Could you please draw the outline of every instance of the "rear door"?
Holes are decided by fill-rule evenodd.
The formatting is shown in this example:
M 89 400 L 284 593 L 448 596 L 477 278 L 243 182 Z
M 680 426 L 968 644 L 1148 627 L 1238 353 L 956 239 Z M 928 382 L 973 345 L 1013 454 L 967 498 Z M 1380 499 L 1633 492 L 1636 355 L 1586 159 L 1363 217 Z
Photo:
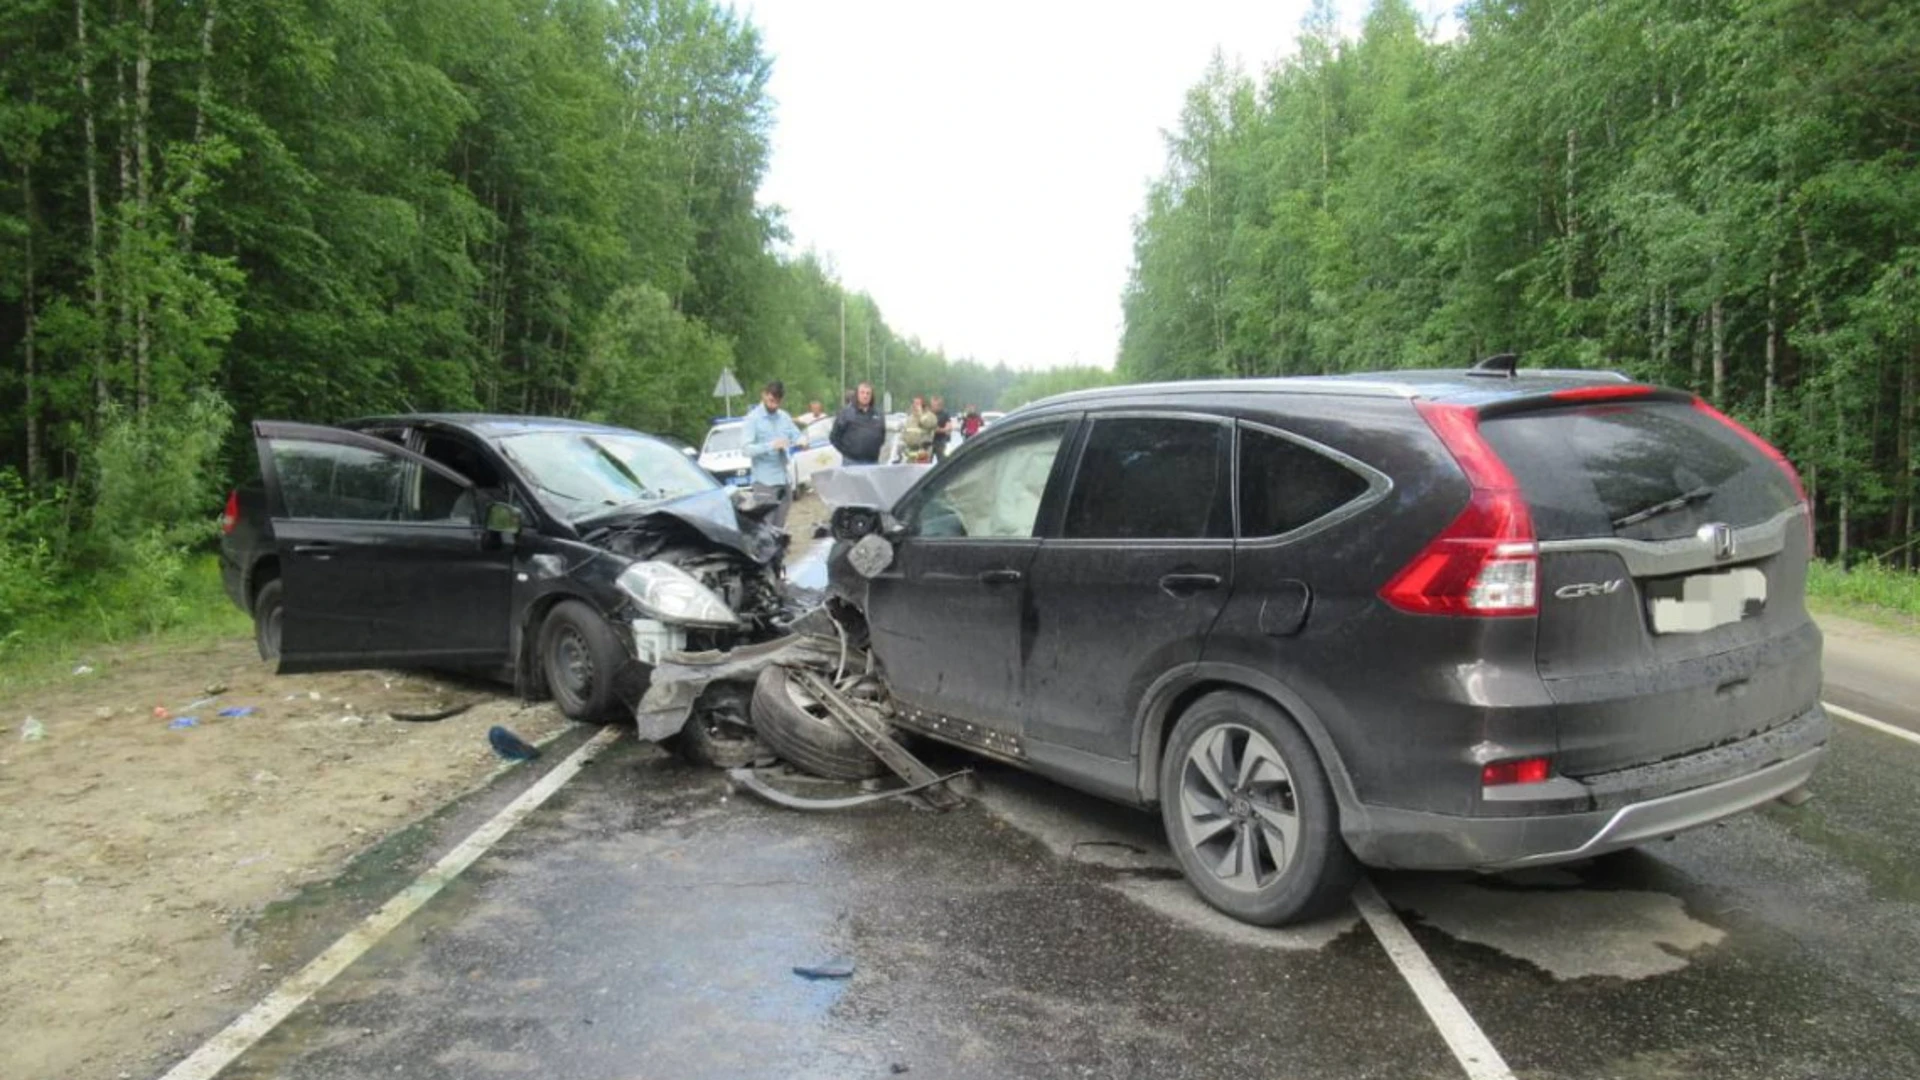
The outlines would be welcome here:
M 1132 754 L 1134 707 L 1154 678 L 1196 661 L 1233 584 L 1232 422 L 1217 417 L 1141 413 L 1093 417 L 1075 468 L 1059 529 L 1042 544 L 1032 565 L 1028 601 L 1019 636 L 1025 731 L 1034 739 L 1120 760 Z
M 291 672 L 394 665 L 475 665 L 504 663 L 508 654 L 508 608 L 512 581 L 511 550 L 478 522 L 479 502 L 465 477 L 382 438 L 346 430 L 298 424 L 255 422 L 254 431 L 280 563 L 284 610 L 280 671 Z
M 1561 713 L 1559 770 L 1575 778 L 1694 752 L 1778 725 L 1813 707 L 1819 690 L 1819 635 L 1804 609 L 1804 590 L 1811 540 L 1796 482 L 1747 434 L 1710 411 L 1679 400 L 1625 400 L 1487 416 L 1480 430 L 1511 470 L 1527 498 L 1541 546 L 1537 666 Z

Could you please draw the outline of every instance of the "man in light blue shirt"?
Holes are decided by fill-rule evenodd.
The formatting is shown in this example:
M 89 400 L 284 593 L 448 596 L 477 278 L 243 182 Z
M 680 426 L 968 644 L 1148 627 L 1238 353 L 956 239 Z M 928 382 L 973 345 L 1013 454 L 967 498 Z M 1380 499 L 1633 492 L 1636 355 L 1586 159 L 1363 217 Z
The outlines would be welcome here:
M 779 506 L 768 519 L 775 526 L 784 527 L 793 498 L 788 467 L 789 448 L 806 447 L 808 443 L 790 416 L 780 409 L 784 394 L 784 383 L 777 379 L 767 383 L 763 389 L 760 408 L 750 410 L 744 419 L 745 439 L 744 449 L 751 462 L 751 478 L 757 494 L 778 499 Z

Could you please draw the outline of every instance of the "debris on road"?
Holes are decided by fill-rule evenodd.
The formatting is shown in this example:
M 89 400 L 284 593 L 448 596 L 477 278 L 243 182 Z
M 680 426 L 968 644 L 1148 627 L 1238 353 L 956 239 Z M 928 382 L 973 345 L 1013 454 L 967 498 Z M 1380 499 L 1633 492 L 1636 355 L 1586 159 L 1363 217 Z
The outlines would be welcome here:
M 28 742 L 43 741 L 46 736 L 46 729 L 43 722 L 29 715 L 23 723 L 21 731 L 21 740 Z
M 220 710 L 217 715 L 223 718 L 239 718 L 251 715 L 257 710 L 252 706 L 235 706 Z
M 473 702 L 426 712 L 389 712 L 390 719 L 401 722 L 421 723 L 436 722 L 463 714 L 474 707 Z
M 180 730 L 198 726 L 198 720 L 196 716 L 187 715 L 176 717 L 169 722 L 168 726 L 169 730 Z
M 86 664 L 80 664 L 73 669 L 72 674 L 77 677 L 83 677 L 93 674 L 95 670 L 93 666 Z
M 795 966 L 792 970 L 794 974 L 810 980 L 838 980 L 850 978 L 855 973 L 855 966 L 850 960 L 836 959 L 814 965 Z
M 540 757 L 539 749 L 521 739 L 503 726 L 496 725 L 488 730 L 488 742 L 499 756 L 510 761 L 528 761 Z
M 792 794 L 772 786 L 766 778 L 774 771 L 742 767 L 729 770 L 727 777 L 737 785 L 776 805 L 798 810 L 821 811 L 850 809 L 898 797 L 910 796 L 937 785 L 945 785 L 971 774 L 969 769 L 942 776 L 938 776 L 924 784 L 836 798 L 811 798 Z

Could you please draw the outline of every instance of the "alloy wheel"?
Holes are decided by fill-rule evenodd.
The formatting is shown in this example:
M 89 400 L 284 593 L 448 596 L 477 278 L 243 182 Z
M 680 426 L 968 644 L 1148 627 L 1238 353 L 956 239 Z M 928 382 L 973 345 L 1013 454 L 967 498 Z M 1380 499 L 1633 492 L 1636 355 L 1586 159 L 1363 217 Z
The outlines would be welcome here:
M 1248 726 L 1224 722 L 1205 731 L 1191 746 L 1181 771 L 1179 820 L 1185 842 L 1203 867 L 1228 888 L 1247 893 L 1258 892 L 1280 878 L 1294 861 L 1300 838 L 1300 820 L 1292 775 L 1282 755 L 1266 737 Z

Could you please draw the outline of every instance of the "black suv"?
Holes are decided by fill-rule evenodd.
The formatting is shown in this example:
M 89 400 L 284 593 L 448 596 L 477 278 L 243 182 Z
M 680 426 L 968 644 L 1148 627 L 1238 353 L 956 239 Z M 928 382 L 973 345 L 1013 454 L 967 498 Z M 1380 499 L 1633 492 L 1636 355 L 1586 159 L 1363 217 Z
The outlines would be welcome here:
M 1748 809 L 1803 785 L 1824 753 L 1830 725 L 1819 703 L 1821 636 L 1803 606 L 1811 536 L 1806 500 L 1791 465 L 1761 439 L 1692 395 L 1638 384 L 1610 373 L 1501 369 L 1135 386 L 1059 396 L 1011 414 L 909 490 L 887 514 L 853 506 L 836 511 L 835 591 L 862 608 L 903 726 L 1130 804 L 1157 807 L 1190 881 L 1215 906 L 1246 921 L 1273 924 L 1321 913 L 1342 900 L 1359 863 L 1380 867 L 1497 869 L 1582 858 L 1669 835 Z M 891 558 L 853 558 L 852 540 L 872 530 L 891 546 Z

